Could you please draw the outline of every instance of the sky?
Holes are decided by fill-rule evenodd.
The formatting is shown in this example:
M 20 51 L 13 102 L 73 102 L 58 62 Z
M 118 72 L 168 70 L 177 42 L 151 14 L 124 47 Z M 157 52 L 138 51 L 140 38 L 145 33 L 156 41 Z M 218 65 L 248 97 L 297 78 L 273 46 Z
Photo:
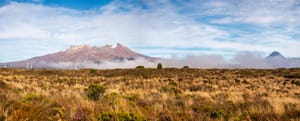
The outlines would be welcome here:
M 106 0 L 0 0 L 0 62 L 16 61 L 64 50 L 73 45 L 87 44 L 97 46 L 120 43 L 140 53 L 151 56 L 169 58 L 176 56 L 203 55 L 219 55 L 225 58 L 229 59 L 242 52 L 250 52 L 255 53 L 260 56 L 265 57 L 273 51 L 278 51 L 287 57 L 300 57 L 300 0 L 114 0 L 110 1 Z

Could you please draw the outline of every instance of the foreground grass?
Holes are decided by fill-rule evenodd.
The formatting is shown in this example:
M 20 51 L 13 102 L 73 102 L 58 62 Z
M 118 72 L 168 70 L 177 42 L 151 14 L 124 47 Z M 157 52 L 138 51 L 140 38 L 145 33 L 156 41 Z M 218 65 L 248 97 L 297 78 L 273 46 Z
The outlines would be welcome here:
M 243 121 L 241 120 L 267 121 L 283 121 L 285 120 L 300 121 L 300 69 L 255 70 L 242 70 L 210 69 L 206 70 L 200 69 L 132 69 L 98 70 L 89 69 L 83 70 L 33 70 L 11 69 L 0 69 L 0 121 L 85 121 L 108 120 L 159 120 L 163 121 L 180 120 L 201 120 L 205 121 L 216 120 Z M 101 85 L 103 95 L 98 98 L 90 98 L 89 89 L 89 85 Z

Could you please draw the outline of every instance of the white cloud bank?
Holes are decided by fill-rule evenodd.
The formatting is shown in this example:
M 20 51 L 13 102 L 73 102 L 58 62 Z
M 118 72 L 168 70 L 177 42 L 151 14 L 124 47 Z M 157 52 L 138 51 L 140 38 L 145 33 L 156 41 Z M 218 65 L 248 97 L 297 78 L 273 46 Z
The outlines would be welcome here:
M 72 62 L 68 62 L 50 63 L 41 63 L 36 66 L 38 66 L 43 68 L 47 67 L 48 68 L 68 69 L 75 69 L 86 68 L 103 69 L 108 69 L 125 68 L 134 68 L 137 66 L 141 65 L 147 68 L 151 67 L 151 68 L 156 66 L 157 62 L 151 62 L 144 59 L 137 59 L 133 61 L 124 61 L 120 62 L 114 61 L 116 62 L 110 61 L 103 62 L 99 64 L 97 64 L 94 62 L 88 62 L 90 61 L 77 63 Z
M 146 68 L 156 68 L 157 64 L 161 62 L 164 67 L 171 67 L 181 68 L 184 66 L 188 66 L 191 68 L 272 68 L 264 59 L 260 54 L 248 52 L 242 52 L 234 56 L 236 57 L 232 60 L 225 60 L 222 56 L 218 55 L 200 55 L 202 56 L 194 55 L 190 55 L 182 57 L 163 58 L 155 61 L 150 61 L 140 58 L 133 61 L 107 61 L 99 63 L 98 64 L 94 62 L 88 61 L 75 63 L 73 62 L 69 62 L 47 63 L 39 63 L 33 64 L 33 67 L 38 68 L 47 68 L 70 69 L 92 68 L 99 69 L 104 69 L 127 68 L 134 68 L 137 66 L 143 66 Z

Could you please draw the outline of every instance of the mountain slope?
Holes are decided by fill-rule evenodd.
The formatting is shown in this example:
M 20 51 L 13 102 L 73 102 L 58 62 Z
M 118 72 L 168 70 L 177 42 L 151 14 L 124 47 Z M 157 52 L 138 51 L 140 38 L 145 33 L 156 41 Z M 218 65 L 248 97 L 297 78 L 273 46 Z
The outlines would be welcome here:
M 272 52 L 269 56 L 266 57 L 265 61 L 273 67 L 276 68 L 283 68 L 288 67 L 288 59 L 281 55 L 278 51 L 276 51 Z
M 85 45 L 76 46 L 72 46 L 66 50 L 42 56 L 32 58 L 27 60 L 15 62 L 6 63 L 6 65 L 9 65 L 10 67 L 21 68 L 25 68 L 25 67 L 29 68 L 32 66 L 35 68 L 45 68 L 49 67 L 50 64 L 57 63 L 75 63 L 83 65 L 82 63 L 87 63 L 87 62 L 91 63 L 98 64 L 105 62 L 118 62 L 129 61 L 133 61 L 137 59 L 142 59 L 152 62 L 150 61 L 155 61 L 157 58 L 146 56 L 135 52 L 129 49 L 129 48 L 118 43 L 117 45 L 106 45 L 101 47 Z
M 269 64 L 274 68 L 291 68 L 300 67 L 300 58 L 287 58 L 285 57 L 277 51 L 272 52 L 269 56 L 266 57 L 265 61 Z

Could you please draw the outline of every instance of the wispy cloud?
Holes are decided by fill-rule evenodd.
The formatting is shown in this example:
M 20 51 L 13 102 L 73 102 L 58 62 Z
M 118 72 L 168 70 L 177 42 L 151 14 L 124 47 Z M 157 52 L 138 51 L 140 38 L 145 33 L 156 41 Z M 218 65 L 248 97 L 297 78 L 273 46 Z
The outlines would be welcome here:
M 214 21 L 213 22 L 222 24 L 227 23 L 234 23 L 238 22 L 263 25 L 277 24 L 279 23 L 286 24 L 290 23 L 291 24 L 298 24 L 297 20 L 299 20 L 299 8 L 300 2 L 297 0 L 245 0 L 241 1 L 235 0 L 212 0 L 207 2 L 202 6 L 207 9 L 199 11 L 198 10 L 198 14 L 205 15 L 217 15 L 222 16 L 221 18 Z M 197 9 L 199 7 L 193 6 Z

